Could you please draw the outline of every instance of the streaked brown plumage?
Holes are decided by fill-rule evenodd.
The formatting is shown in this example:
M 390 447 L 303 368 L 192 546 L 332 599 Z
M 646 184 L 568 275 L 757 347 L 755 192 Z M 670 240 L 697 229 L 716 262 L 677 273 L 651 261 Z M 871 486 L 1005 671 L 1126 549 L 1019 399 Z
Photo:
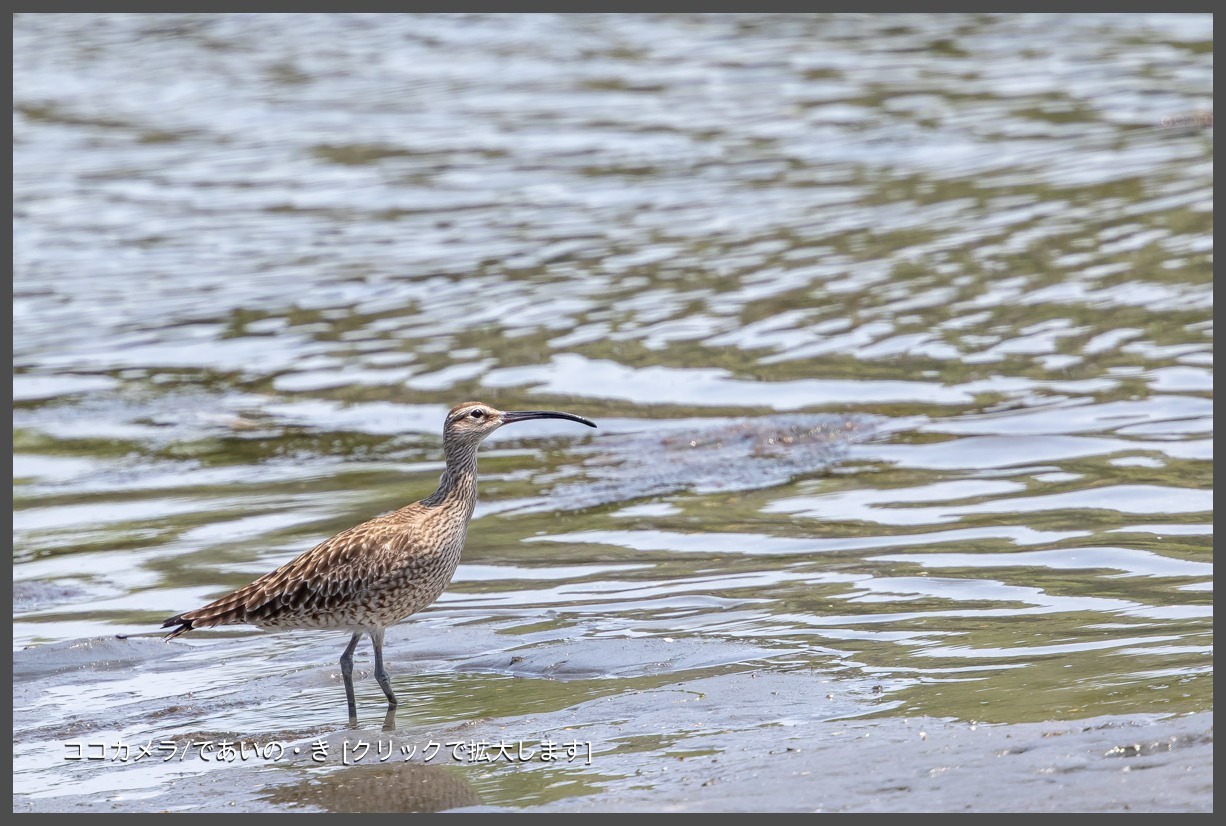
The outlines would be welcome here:
M 391 707 L 398 705 L 381 658 L 384 629 L 435 602 L 455 573 L 477 498 L 476 456 L 481 440 L 505 424 L 533 419 L 561 418 L 596 427 L 591 421 L 573 414 L 548 411 L 503 412 L 481 402 L 466 402 L 450 409 L 443 428 L 446 468 L 433 495 L 343 531 L 249 585 L 204 606 L 164 620 L 162 628 L 174 627 L 167 640 L 197 628 L 246 623 L 269 629 L 327 629 L 352 631 L 351 639 L 340 661 L 351 721 L 357 714 L 352 679 L 352 654 L 362 634 L 369 634 L 374 648 L 375 675 Z

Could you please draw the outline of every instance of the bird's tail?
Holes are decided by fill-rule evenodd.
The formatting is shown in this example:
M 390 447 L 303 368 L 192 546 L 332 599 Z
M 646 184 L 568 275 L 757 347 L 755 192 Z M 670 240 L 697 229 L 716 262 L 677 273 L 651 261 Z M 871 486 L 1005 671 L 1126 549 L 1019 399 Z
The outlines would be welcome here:
M 173 616 L 163 621 L 162 628 L 174 628 L 164 639 L 169 640 L 196 629 L 211 628 L 220 625 L 246 622 L 248 613 L 244 600 L 248 589 L 243 589 L 199 608 Z
M 162 624 L 162 628 L 168 628 L 174 626 L 178 626 L 163 638 L 166 640 L 170 640 L 194 629 L 193 619 L 185 619 L 183 614 L 166 619 Z

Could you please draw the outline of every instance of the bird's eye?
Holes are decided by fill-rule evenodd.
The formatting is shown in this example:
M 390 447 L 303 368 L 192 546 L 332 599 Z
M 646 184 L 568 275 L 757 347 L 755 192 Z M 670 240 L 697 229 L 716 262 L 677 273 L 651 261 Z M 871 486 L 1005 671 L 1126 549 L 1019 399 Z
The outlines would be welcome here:
M 471 418 L 479 419 L 484 416 L 484 411 L 480 409 L 474 409 L 470 414 Z

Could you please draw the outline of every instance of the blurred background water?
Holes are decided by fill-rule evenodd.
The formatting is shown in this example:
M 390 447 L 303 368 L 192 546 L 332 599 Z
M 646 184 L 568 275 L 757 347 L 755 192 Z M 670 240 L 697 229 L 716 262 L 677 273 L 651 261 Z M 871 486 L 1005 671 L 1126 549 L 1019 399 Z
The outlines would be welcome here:
M 440 470 L 443 411 L 471 397 L 508 409 L 567 409 L 600 422 L 594 436 L 544 422 L 498 433 L 482 452 L 482 502 L 453 588 L 412 626 L 493 632 L 515 647 L 544 639 L 687 639 L 753 648 L 742 663 L 865 675 L 886 687 L 879 712 L 1005 722 L 1212 709 L 1212 18 L 1204 15 L 845 16 L 807 15 L 19 15 L 14 18 L 14 652 L 156 629 L 162 619 L 243 584 L 346 526 L 430 493 Z M 332 666 L 343 639 L 239 632 L 190 639 L 170 672 L 206 694 L 309 665 Z M 505 674 L 397 675 L 396 647 L 409 627 L 388 632 L 391 671 L 422 719 L 453 719 Z M 67 698 L 49 698 L 17 739 L 16 791 L 69 782 L 61 761 L 33 757 L 73 719 Z M 307 693 L 223 712 L 233 727 L 331 722 L 337 686 L 322 682 Z M 98 708 L 173 696 L 175 681 L 163 675 L 91 694 Z M 236 636 L 244 638 L 232 668 L 212 667 Z

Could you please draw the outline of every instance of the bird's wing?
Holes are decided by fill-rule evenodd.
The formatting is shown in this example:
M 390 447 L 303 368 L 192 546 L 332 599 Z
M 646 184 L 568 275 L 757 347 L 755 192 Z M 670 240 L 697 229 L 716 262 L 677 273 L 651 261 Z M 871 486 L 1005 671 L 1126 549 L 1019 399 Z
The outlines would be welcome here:
M 402 570 L 406 554 L 414 545 L 421 521 L 402 510 L 346 529 L 248 585 L 203 607 L 167 619 L 162 627 L 180 626 L 170 637 L 195 628 L 246 622 L 257 624 L 279 617 L 325 616 L 359 597 L 362 592 L 379 585 Z

